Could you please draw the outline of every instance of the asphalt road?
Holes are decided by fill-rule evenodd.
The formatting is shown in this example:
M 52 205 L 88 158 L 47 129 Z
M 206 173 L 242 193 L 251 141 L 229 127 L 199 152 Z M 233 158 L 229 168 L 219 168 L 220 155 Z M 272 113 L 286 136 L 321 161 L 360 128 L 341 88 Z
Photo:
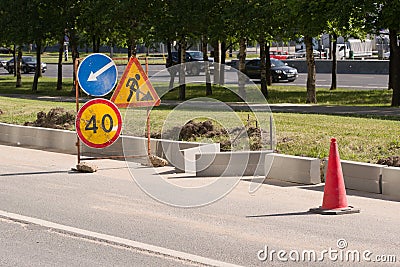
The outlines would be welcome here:
M 253 195 L 248 194 L 249 183 L 243 180 L 226 196 L 219 201 L 201 208 L 175 208 L 156 201 L 141 191 L 132 178 L 124 161 L 98 160 L 93 163 L 100 167 L 98 172 L 92 174 L 74 173 L 69 170 L 76 164 L 76 156 L 23 148 L 0 145 L 0 216 L 4 218 L 0 222 L 0 265 L 5 266 L 30 266 L 34 265 L 53 266 L 99 266 L 165 266 L 188 265 L 194 263 L 197 256 L 222 262 L 220 266 L 230 263 L 245 266 L 292 266 L 295 262 L 279 262 L 276 252 L 280 250 L 302 252 L 312 250 L 320 256 L 324 250 L 371 252 L 369 258 L 373 260 L 382 255 L 395 255 L 397 261 L 389 266 L 400 265 L 399 200 L 385 199 L 380 195 L 347 190 L 349 204 L 362 209 L 360 214 L 337 216 L 326 216 L 307 213 L 308 209 L 317 207 L 322 203 L 323 185 L 301 186 L 269 180 Z M 169 182 L 185 187 L 195 186 L 208 182 L 207 178 L 199 178 L 179 173 L 167 167 L 159 170 Z M 99 238 L 95 243 L 89 239 L 97 233 L 136 242 L 141 246 L 156 246 L 147 252 L 130 246 L 112 245 Z M 355 266 L 354 262 L 348 262 L 325 254 L 325 262 L 301 261 L 299 266 Z M 258 259 L 267 246 L 269 253 L 274 249 L 276 254 L 265 262 Z M 163 258 L 161 252 L 167 249 L 175 252 L 169 254 L 184 252 L 186 256 Z M 30 222 L 17 224 L 8 219 L 19 215 L 28 216 Z M 74 227 L 76 234 L 59 234 L 56 229 L 60 227 Z M 138 165 L 130 171 L 136 175 L 142 175 L 148 168 Z M 339 249 L 338 241 L 348 246 Z M 47 227 L 51 222 L 61 226 Z M 366 266 L 367 262 L 363 261 L 357 265 Z M 152 183 L 152 177 L 148 175 L 148 182 Z M 6 212 L 18 215 L 5 216 Z M 375 261 L 371 266 L 378 266 Z
M 387 89 L 388 81 L 388 75 L 353 74 L 338 74 L 338 87 L 352 89 Z M 152 81 L 169 81 L 169 77 L 168 73 L 163 65 L 149 65 L 149 76 Z M 317 74 L 317 78 L 316 85 L 319 87 L 329 88 L 331 84 L 331 74 Z M 286 85 L 306 86 L 307 73 L 300 73 L 298 78 L 296 81 L 289 83 L 280 83 Z M 57 65 L 53 64 L 48 64 L 48 70 L 43 75 L 47 77 L 57 77 Z M 227 70 L 226 75 L 227 83 L 236 83 L 237 75 L 233 70 Z M 63 65 L 63 77 L 70 78 L 72 77 L 72 65 Z M 188 81 L 205 81 L 204 75 L 193 77 L 187 76 Z M 118 66 L 119 77 L 121 77 L 126 66 Z M 2 67 L 0 70 L 0 75 L 9 75 Z M 25 75 L 29 75 L 33 76 L 33 74 L 22 74 Z M 156 74 L 157 78 L 154 77 Z
M 0 251 L 0 266 L 90 266 L 172 266 L 189 266 L 177 261 L 172 261 L 165 258 L 154 255 L 146 255 L 146 253 L 101 242 L 90 240 L 80 237 L 59 233 L 51 229 L 35 225 L 15 222 L 10 220 L 0 219 L 0 242 L 1 246 Z

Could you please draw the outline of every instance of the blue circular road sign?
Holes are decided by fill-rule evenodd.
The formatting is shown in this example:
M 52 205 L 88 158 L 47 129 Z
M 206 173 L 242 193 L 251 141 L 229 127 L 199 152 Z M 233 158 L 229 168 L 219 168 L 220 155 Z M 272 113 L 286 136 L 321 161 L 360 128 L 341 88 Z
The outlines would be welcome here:
M 117 78 L 118 74 L 117 69 L 115 64 L 111 58 L 103 54 L 98 53 L 94 53 L 86 57 L 80 64 L 78 68 L 77 74 L 78 82 L 83 91 L 89 95 L 98 97 L 103 96 L 107 94 L 112 91 L 115 86 L 117 82 Z

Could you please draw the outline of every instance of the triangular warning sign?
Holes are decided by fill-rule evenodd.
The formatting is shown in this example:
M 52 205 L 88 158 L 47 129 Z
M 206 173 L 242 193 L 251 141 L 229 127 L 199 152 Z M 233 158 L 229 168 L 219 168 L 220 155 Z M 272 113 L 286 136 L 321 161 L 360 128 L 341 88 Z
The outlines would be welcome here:
M 140 64 L 136 57 L 131 57 L 122 77 L 118 85 L 111 98 L 111 100 L 116 106 L 124 108 L 125 107 L 137 107 L 158 106 L 160 103 L 160 99 L 147 76 L 143 70 Z

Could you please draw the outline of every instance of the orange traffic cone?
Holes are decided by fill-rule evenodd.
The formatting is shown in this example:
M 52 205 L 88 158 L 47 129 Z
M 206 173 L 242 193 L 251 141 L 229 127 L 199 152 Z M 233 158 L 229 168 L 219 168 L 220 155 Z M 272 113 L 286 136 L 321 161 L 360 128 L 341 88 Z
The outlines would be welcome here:
M 343 175 L 336 139 L 332 137 L 331 141 L 330 150 L 327 169 L 324 189 L 324 193 L 323 202 L 322 206 L 318 208 L 310 209 L 311 212 L 322 214 L 330 214 L 335 215 L 340 214 L 359 213 L 360 210 L 348 205 L 347 200 L 345 187 Z

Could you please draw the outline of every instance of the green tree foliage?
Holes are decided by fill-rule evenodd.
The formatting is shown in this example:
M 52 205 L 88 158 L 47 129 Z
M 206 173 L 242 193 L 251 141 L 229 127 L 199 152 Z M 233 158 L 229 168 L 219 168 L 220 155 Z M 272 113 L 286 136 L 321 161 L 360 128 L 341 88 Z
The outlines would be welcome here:
M 400 2 L 396 0 L 288 0 L 215 0 L 194 1 L 180 0 L 90 0 L 86 1 L 22 0 L 0 0 L 0 24 L 2 28 L 0 43 L 18 48 L 21 53 L 23 45 L 34 44 L 37 49 L 37 56 L 39 64 L 42 47 L 49 41 L 62 45 L 65 35 L 68 35 L 74 61 L 78 56 L 78 45 L 90 44 L 94 52 L 99 51 L 100 44 L 130 46 L 129 55 L 135 55 L 137 43 L 164 42 L 170 44 L 176 41 L 181 52 L 181 62 L 185 61 L 184 52 L 195 42 L 202 42 L 203 46 L 221 43 L 225 54 L 225 49 L 235 43 L 239 43 L 239 70 L 244 70 L 246 55 L 246 42 L 255 40 L 261 44 L 262 72 L 262 92 L 267 95 L 267 71 L 263 68 L 268 65 L 268 43 L 272 41 L 302 38 L 306 44 L 308 73 L 307 82 L 307 102 L 316 104 L 315 77 L 315 61 L 312 51 L 312 39 L 326 32 L 334 36 L 360 36 L 372 30 L 389 29 L 391 42 L 390 75 L 391 87 L 393 91 L 392 106 L 400 106 L 400 48 L 397 43 L 400 29 Z M 180 70 L 180 99 L 185 99 L 184 70 Z M 245 99 L 245 80 L 239 77 L 240 96 Z M 32 91 L 36 91 L 40 70 L 35 75 Z M 60 48 L 59 67 L 59 75 L 61 80 L 61 52 Z M 332 81 L 332 90 L 337 86 Z M 17 74 L 17 85 L 21 82 Z M 209 78 L 207 84 L 211 86 Z
M 396 107 L 400 106 L 400 49 L 398 37 L 400 33 L 400 2 L 396 0 L 382 0 L 375 3 L 375 8 L 371 10 L 375 11 L 375 13 L 371 12 L 372 19 L 371 20 L 375 26 L 377 30 L 382 29 L 389 29 L 390 45 L 390 86 L 393 91 L 392 101 L 391 105 Z

